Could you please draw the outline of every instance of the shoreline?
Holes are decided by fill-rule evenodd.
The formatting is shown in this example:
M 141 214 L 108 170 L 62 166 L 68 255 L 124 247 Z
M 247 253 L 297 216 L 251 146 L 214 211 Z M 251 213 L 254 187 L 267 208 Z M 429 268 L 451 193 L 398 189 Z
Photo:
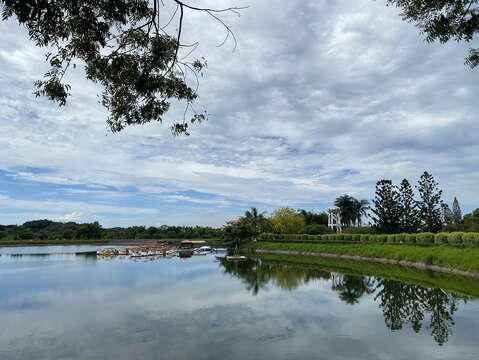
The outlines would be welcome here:
M 97 241 L 89 241 L 81 242 L 83 241 L 67 242 L 62 241 L 54 242 L 31 242 L 27 243 L 23 242 L 19 242 L 5 243 L 0 242 L 0 247 L 17 247 L 40 246 L 71 246 L 90 245 L 105 246 L 103 245 L 114 246 L 127 246 L 146 245 L 156 243 L 156 240 L 152 241 L 152 240 L 137 241 L 133 240 L 99 240 Z
M 37 241 L 27 242 L 9 241 L 4 243 L 0 241 L 0 248 L 5 247 L 17 247 L 40 246 L 78 246 L 83 245 L 106 246 L 138 246 L 156 244 L 160 242 L 165 242 L 171 244 L 179 244 L 183 240 L 191 240 L 190 239 L 179 239 L 110 239 L 89 240 L 83 241 L 79 240 L 73 241 Z M 214 244 L 220 241 L 219 239 L 191 239 L 194 240 L 204 240 L 208 243 Z
M 369 257 L 358 255 L 345 254 L 321 252 L 316 252 L 293 250 L 269 249 L 245 248 L 245 250 L 250 253 L 283 255 L 315 257 L 349 260 L 361 262 L 379 263 L 384 264 L 397 265 L 399 266 L 444 273 L 461 276 L 471 277 L 479 280 L 479 272 L 461 270 L 449 267 L 418 262 L 407 260 L 394 259 L 377 257 Z

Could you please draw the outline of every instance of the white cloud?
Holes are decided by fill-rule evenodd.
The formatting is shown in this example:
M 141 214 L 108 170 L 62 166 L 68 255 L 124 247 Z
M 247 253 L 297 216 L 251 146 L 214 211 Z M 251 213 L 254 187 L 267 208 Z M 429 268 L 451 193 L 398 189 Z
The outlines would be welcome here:
M 29 42 L 24 31 L 11 22 L 1 22 L 0 87 L 0 169 L 10 171 L 18 182 L 25 181 L 103 189 L 104 205 L 62 205 L 58 213 L 111 214 L 119 223 L 129 211 L 130 192 L 122 189 L 135 189 L 140 196 L 154 195 L 171 205 L 174 201 L 200 204 L 214 211 L 209 220 L 194 207 L 163 210 L 160 203 L 157 211 L 150 203 L 142 209 L 152 216 L 154 211 L 164 214 L 163 219 L 179 222 L 195 218 L 209 224 L 222 224 L 234 210 L 241 212 L 246 204 L 259 205 L 269 210 L 276 206 L 306 206 L 322 208 L 340 194 L 349 193 L 362 198 L 372 198 L 375 180 L 386 177 L 398 181 L 405 176 L 414 182 L 425 169 L 431 171 L 441 183 L 448 201 L 457 195 L 467 209 L 478 205 L 477 187 L 479 154 L 477 142 L 477 72 L 464 66 L 463 60 L 468 48 L 462 44 L 424 44 L 414 25 L 401 21 L 396 9 L 369 0 L 324 2 L 310 1 L 276 1 L 254 3 L 239 19 L 231 18 L 240 45 L 234 54 L 229 47 L 215 48 L 219 35 L 217 25 L 190 13 L 185 26 L 185 40 L 201 37 L 201 46 L 196 55 L 208 58 L 209 67 L 201 83 L 199 108 L 206 107 L 211 116 L 208 122 L 195 126 L 189 138 L 172 138 L 167 123 L 182 116 L 182 108 L 174 106 L 165 124 L 154 124 L 128 129 L 119 134 L 109 134 L 105 127 L 106 112 L 97 102 L 98 87 L 83 79 L 81 70 L 70 74 L 74 95 L 66 108 L 58 108 L 47 100 L 32 98 L 32 80 L 41 77 L 45 68 L 41 52 Z M 49 201 L 27 202 L 12 201 L 14 208 L 34 209 L 50 206 Z M 95 196 L 85 190 L 69 190 L 72 195 Z M 30 167 L 51 169 L 45 173 L 23 170 Z M 131 221 L 162 221 L 151 216 Z M 188 190 L 208 196 L 185 195 Z M 230 207 L 222 216 L 221 208 Z M 112 203 L 123 199 L 123 204 Z

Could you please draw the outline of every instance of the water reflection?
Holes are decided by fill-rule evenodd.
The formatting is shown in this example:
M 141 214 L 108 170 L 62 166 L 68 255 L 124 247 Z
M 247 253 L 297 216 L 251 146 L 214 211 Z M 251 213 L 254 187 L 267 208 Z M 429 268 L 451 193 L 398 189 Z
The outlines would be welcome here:
M 292 291 L 313 281 L 322 280 L 328 280 L 332 291 L 336 293 L 341 301 L 350 305 L 357 305 L 363 297 L 374 294 L 374 300 L 382 311 L 386 326 L 392 331 L 402 330 L 404 326 L 408 325 L 417 333 L 425 326 L 438 345 L 444 345 L 452 333 L 454 322 L 453 315 L 457 311 L 459 302 L 465 302 L 471 298 L 453 294 L 438 288 L 426 288 L 418 285 L 369 276 L 351 275 L 321 270 L 290 263 L 270 261 L 265 261 L 259 258 L 252 258 L 247 261 L 239 262 L 230 262 L 220 257 L 219 261 L 225 273 L 241 279 L 247 290 L 255 296 L 262 290 L 266 290 L 271 285 L 285 291 Z
M 392 331 L 401 330 L 405 324 L 409 324 L 416 333 L 420 331 L 424 323 L 428 323 L 427 327 L 438 344 L 442 345 L 447 342 L 450 334 L 452 334 L 452 328 L 454 324 L 453 316 L 457 309 L 459 301 L 467 302 L 467 298 L 458 296 L 437 288 L 431 289 L 421 287 L 417 285 L 410 285 L 396 281 L 380 279 L 377 286 L 377 292 L 375 299 L 378 303 L 383 313 L 386 324 Z
M 475 330 L 479 327 L 479 303 L 472 301 L 462 304 L 464 298 L 438 288 L 453 289 L 456 294 L 479 295 L 479 284 L 459 278 L 443 286 L 444 277 L 437 286 L 416 286 L 425 282 L 394 281 L 376 268 L 369 272 L 354 272 L 345 264 L 331 266 L 304 264 L 271 257 L 236 263 L 210 256 L 192 257 L 185 260 L 178 258 L 153 258 L 139 262 L 123 258 L 104 259 L 78 253 L 89 249 L 64 248 L 63 256 L 57 247 L 49 255 L 45 250 L 40 257 L 32 255 L 33 249 L 11 249 L 0 256 L 0 360 L 117 359 L 185 359 L 212 360 L 228 358 L 232 360 L 269 358 L 281 360 L 300 359 L 315 359 L 402 360 L 411 358 L 475 360 L 479 351 Z M 425 279 L 429 274 L 420 272 Z M 11 257 L 15 253 L 24 255 Z
M 27 253 L 19 253 L 3 254 L 1 258 L 2 262 L 7 262 L 30 261 L 41 261 L 64 260 L 70 260 L 97 261 L 98 257 L 97 258 L 96 252 L 80 252 L 76 253 L 72 252 L 73 253 L 37 253 L 33 254 Z

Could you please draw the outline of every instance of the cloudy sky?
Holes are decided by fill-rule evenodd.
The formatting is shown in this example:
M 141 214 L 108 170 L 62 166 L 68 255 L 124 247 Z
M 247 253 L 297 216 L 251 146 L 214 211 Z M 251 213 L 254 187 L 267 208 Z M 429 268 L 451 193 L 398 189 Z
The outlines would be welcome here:
M 345 193 L 371 200 L 375 182 L 382 177 L 399 182 L 404 176 L 414 183 L 424 170 L 431 171 L 444 190 L 444 199 L 449 202 L 457 196 L 465 212 L 479 206 L 479 127 L 478 114 L 479 72 L 463 66 L 469 44 L 427 44 L 413 25 L 402 21 L 396 8 L 386 7 L 383 0 L 307 0 L 285 1 L 218 0 L 203 2 L 212 6 L 249 5 L 241 17 L 225 16 L 238 38 L 238 48 L 232 53 L 233 43 L 217 48 L 225 35 L 221 27 L 203 15 L 186 12 L 184 41 L 198 40 L 202 43 L 195 56 L 208 58 L 208 68 L 201 82 L 199 109 L 208 109 L 209 122 L 194 126 L 189 137 L 174 138 L 169 131 L 170 122 L 182 118 L 183 107 L 174 107 L 164 123 L 126 129 L 118 134 L 109 133 L 105 123 L 107 114 L 98 102 L 99 87 L 83 79 L 82 69 L 69 74 L 73 95 L 68 106 L 61 108 L 45 99 L 35 99 L 32 95 L 34 81 L 46 71 L 43 53 L 29 42 L 25 30 L 12 21 L 0 22 L 0 223 L 17 223 L 40 218 L 82 222 L 97 220 L 105 226 L 179 224 L 220 225 L 254 205 L 269 212 L 280 206 L 321 210 L 330 205 L 336 197 Z

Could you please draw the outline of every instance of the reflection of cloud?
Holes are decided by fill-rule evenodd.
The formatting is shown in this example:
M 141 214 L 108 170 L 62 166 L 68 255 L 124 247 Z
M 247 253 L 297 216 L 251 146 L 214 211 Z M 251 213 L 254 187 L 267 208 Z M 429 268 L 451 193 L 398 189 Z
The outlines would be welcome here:
M 167 259 L 146 263 L 134 263 L 127 260 L 82 262 L 78 261 L 61 261 L 56 256 L 54 261 L 24 261 L 8 265 L 27 269 L 12 276 L 5 275 L 2 271 L 6 264 L 0 260 L 0 282 L 2 286 L 0 297 L 0 358 L 5 359 L 58 359 L 66 357 L 108 359 L 159 358 L 190 359 L 219 359 L 228 354 L 228 359 L 265 359 L 317 358 L 318 354 L 327 359 L 385 359 L 422 358 L 453 359 L 468 353 L 476 353 L 478 344 L 474 341 L 464 342 L 459 337 L 442 348 L 437 347 L 426 333 L 415 334 L 406 331 L 392 334 L 385 331 L 383 320 L 371 296 L 362 297 L 360 302 L 352 307 L 339 301 L 328 280 L 311 281 L 290 292 L 285 292 L 274 286 L 254 297 L 244 290 L 244 283 L 223 273 L 211 257 L 195 258 L 182 262 L 177 259 Z M 29 307 L 4 310 L 11 304 L 28 303 L 43 304 L 42 308 Z M 477 327 L 479 319 L 470 316 L 465 322 L 456 324 L 458 329 L 464 326 Z

